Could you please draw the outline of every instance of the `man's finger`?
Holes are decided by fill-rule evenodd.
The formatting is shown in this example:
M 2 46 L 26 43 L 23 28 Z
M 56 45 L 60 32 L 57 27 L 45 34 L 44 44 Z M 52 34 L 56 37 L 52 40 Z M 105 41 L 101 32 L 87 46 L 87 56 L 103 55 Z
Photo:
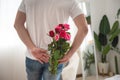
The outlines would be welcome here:
M 41 52 L 47 52 L 47 50 L 41 48 L 41 50 L 40 48 Z
M 66 59 L 67 58 L 63 58 L 59 60 L 57 61 L 65 61 Z
M 43 57 L 47 58 L 48 60 L 50 57 L 50 55 L 48 54 L 43 53 Z
M 42 65 L 43 63 L 39 58 L 38 60 Z
M 48 61 L 48 59 L 44 57 L 41 58 L 42 61 L 47 63 Z
M 59 62 L 59 64 L 63 64 L 67 62 L 68 61 L 63 61 Z
M 65 58 L 58 60 L 59 63 L 63 63 L 67 61 L 67 59 Z

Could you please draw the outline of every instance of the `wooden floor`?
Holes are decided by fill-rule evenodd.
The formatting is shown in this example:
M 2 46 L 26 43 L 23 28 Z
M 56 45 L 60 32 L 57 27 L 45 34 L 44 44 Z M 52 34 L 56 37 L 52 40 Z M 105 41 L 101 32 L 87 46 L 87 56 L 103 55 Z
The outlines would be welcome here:
M 95 76 L 89 76 L 91 77 L 86 77 L 86 79 L 84 80 L 97 80 Z M 109 77 L 105 76 L 107 77 L 100 76 L 99 75 L 98 80 L 104 80 L 104 79 Z M 83 80 L 82 77 L 80 77 L 75 80 Z

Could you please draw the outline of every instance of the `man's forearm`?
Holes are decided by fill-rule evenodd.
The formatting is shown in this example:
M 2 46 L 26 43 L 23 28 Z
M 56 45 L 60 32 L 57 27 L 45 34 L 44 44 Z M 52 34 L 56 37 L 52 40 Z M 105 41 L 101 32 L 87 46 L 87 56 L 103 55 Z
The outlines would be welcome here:
M 74 19 L 74 21 L 78 29 L 77 33 L 73 42 L 72 47 L 69 52 L 70 55 L 73 55 L 75 52 L 80 46 L 88 31 L 87 24 L 86 20 L 83 14 L 82 14 L 78 16 Z
M 71 48 L 65 56 L 61 59 L 59 61 L 60 64 L 64 63 L 69 61 L 69 60 L 75 52 L 80 46 L 83 40 L 87 33 L 87 29 L 88 30 L 86 26 L 85 27 L 85 28 L 81 30 L 82 29 L 79 29 L 75 37 Z
M 25 29 L 24 25 L 15 25 L 15 28 L 19 36 L 22 41 L 27 47 L 27 48 L 31 49 L 35 47 L 35 46 L 32 41 L 29 35 L 27 30 Z
M 87 30 L 83 31 L 78 31 L 76 35 L 70 50 L 69 53 L 71 55 L 73 55 L 75 52 L 80 46 L 87 33 Z
M 16 30 L 20 38 L 27 47 L 27 48 L 32 49 L 34 46 L 35 48 L 35 46 L 32 41 L 29 35 L 27 30 L 26 29 L 24 25 L 26 21 L 26 14 L 24 12 L 18 11 L 16 17 L 14 25 L 14 27 Z

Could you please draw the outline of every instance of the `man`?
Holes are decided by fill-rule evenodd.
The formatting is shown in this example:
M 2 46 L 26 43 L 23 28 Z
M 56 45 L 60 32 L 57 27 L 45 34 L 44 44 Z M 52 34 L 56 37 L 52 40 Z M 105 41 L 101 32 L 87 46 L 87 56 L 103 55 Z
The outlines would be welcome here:
M 27 76 L 28 80 L 59 80 L 61 72 L 62 72 L 63 64 L 64 63 L 68 62 L 71 57 L 74 53 L 79 47 L 87 33 L 88 29 L 87 28 L 87 24 L 84 15 L 78 5 L 78 1 L 77 3 L 76 0 L 23 0 L 18 10 L 15 21 L 14 25 L 17 32 L 20 38 L 26 46 L 27 47 L 26 60 L 26 66 Z M 73 19 L 78 29 L 76 36 L 72 45 L 72 47 L 68 52 L 63 58 L 59 60 L 58 72 L 57 75 L 51 75 L 48 69 L 49 63 L 48 65 L 49 56 L 47 53 L 47 49 L 48 45 L 51 41 L 50 37 L 46 34 L 51 30 L 54 29 L 55 26 L 59 24 L 66 23 L 68 22 L 68 19 L 70 15 Z M 26 21 L 26 26 L 25 24 Z M 68 74 L 69 76 L 69 73 Z

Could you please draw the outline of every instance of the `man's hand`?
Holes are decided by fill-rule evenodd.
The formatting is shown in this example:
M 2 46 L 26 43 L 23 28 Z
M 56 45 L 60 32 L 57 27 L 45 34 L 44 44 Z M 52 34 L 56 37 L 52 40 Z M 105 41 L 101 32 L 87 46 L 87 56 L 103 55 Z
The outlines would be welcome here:
M 31 51 L 32 55 L 41 63 L 44 64 L 42 63 L 47 63 L 49 59 L 49 55 L 47 54 L 47 50 L 46 50 L 39 48 L 33 48 Z
M 58 60 L 59 64 L 67 63 L 70 59 L 72 55 L 68 53 L 69 54 L 64 55 L 64 57 L 62 59 Z

